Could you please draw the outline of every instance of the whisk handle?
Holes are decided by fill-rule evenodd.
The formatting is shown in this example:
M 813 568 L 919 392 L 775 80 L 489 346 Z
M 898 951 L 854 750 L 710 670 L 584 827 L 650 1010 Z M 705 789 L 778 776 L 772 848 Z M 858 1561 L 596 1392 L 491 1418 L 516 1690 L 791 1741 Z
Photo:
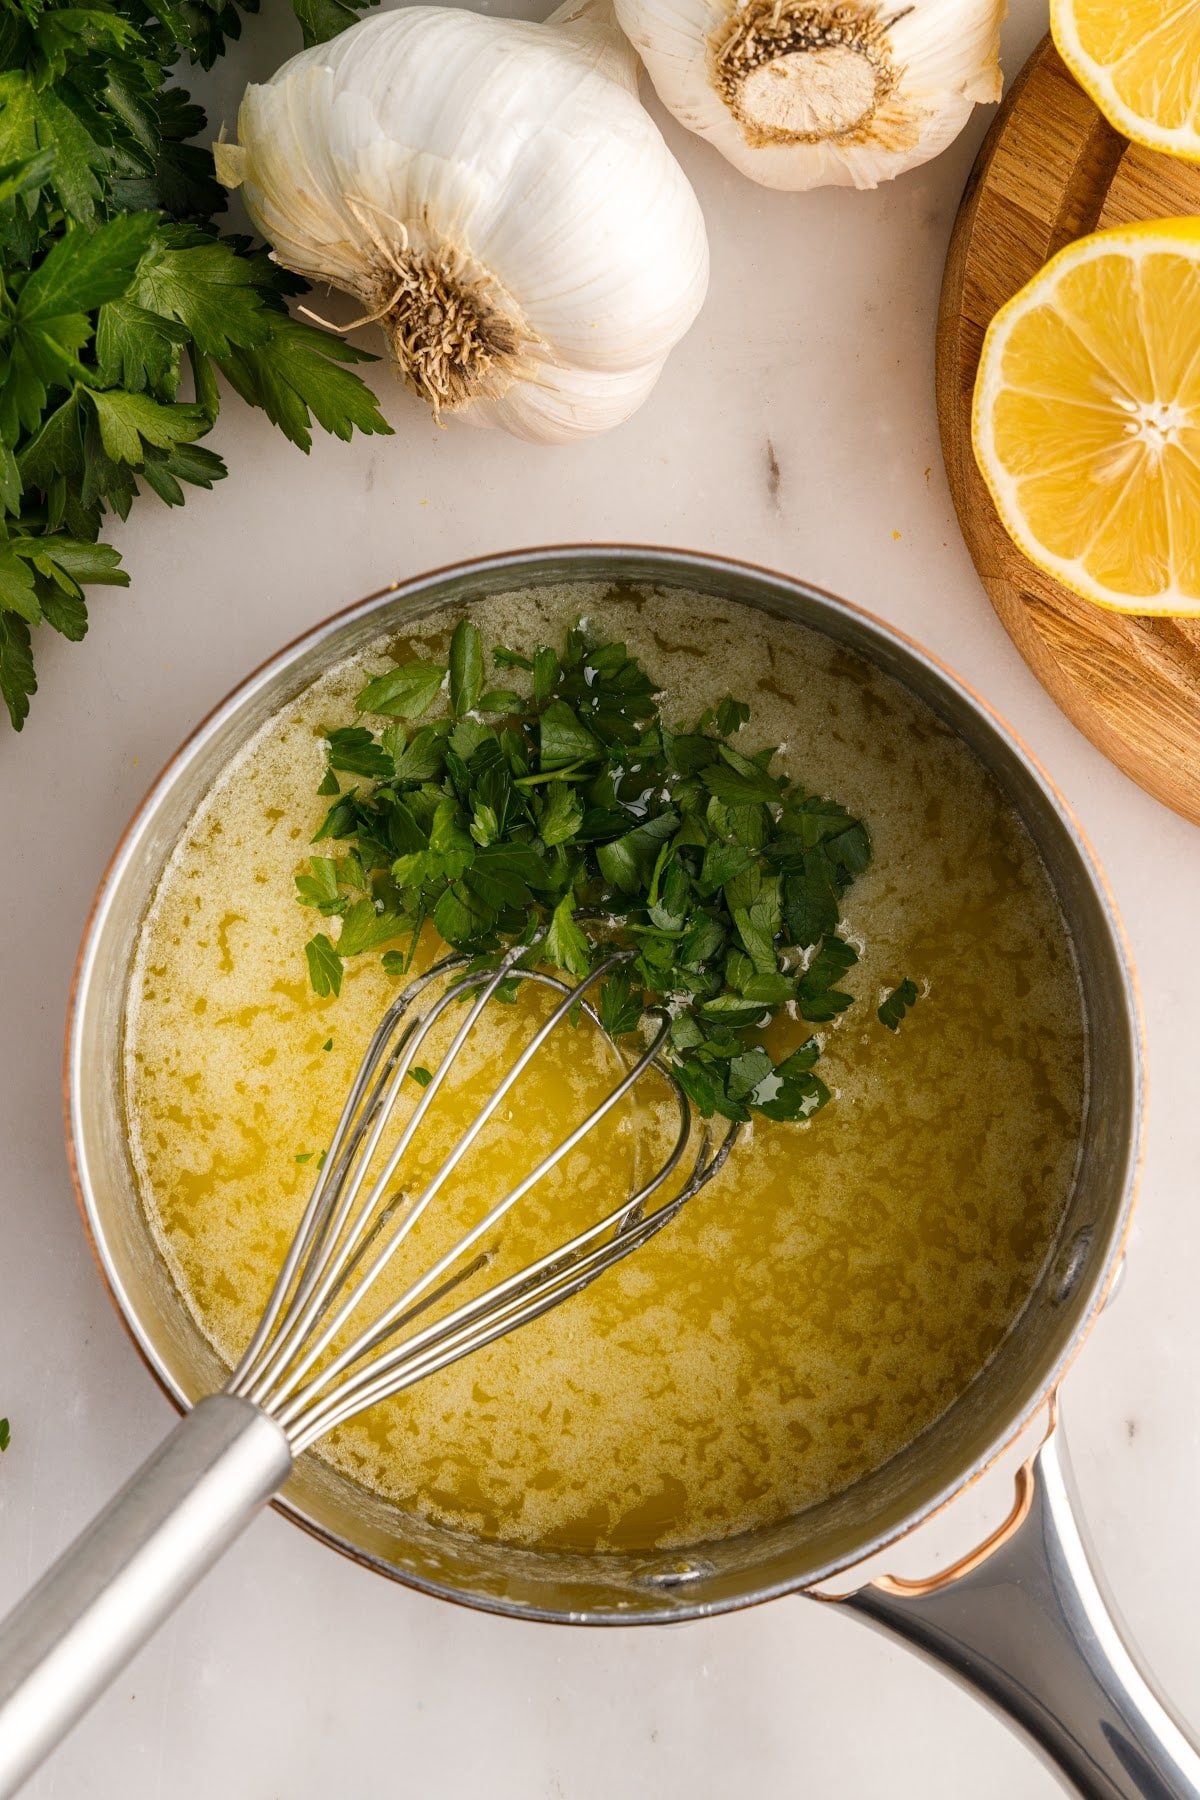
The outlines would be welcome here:
M 200 1401 L 127 1484 L 0 1625 L 0 1800 L 8 1800 L 137 1650 L 288 1478 L 293 1456 L 284 1431 L 272 1418 L 244 1399 L 222 1393 Z

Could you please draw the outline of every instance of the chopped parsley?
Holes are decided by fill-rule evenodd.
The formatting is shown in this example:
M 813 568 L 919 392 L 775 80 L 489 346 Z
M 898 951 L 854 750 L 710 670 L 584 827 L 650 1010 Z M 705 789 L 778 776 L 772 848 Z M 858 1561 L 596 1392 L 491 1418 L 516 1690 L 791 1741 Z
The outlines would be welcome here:
M 533 921 L 545 930 L 535 955 L 570 978 L 580 978 L 616 943 L 636 948 L 636 957 L 602 983 L 597 1002 L 602 1023 L 617 1038 L 637 1031 L 646 1005 L 665 1005 L 673 1016 L 668 1052 L 689 1098 L 704 1117 L 806 1119 L 830 1098 L 816 1069 L 821 1045 L 814 1034 L 778 1063 L 760 1041 L 762 1030 L 782 1008 L 802 1024 L 826 1025 L 854 1003 L 849 979 L 858 953 L 838 931 L 843 895 L 871 860 L 868 829 L 838 803 L 772 773 L 773 747 L 745 753 L 730 741 L 749 722 L 749 707 L 730 697 L 683 726 L 667 722 L 655 682 L 621 643 L 593 640 L 581 626 L 528 658 L 501 646 L 490 660 L 513 686 L 487 691 L 481 634 L 468 618 L 454 630 L 447 666 L 419 657 L 374 676 L 355 702 L 366 723 L 330 732 L 323 791 L 333 799 L 296 886 L 300 903 L 342 923 L 336 942 L 322 930 L 305 947 L 315 992 L 338 994 L 344 960 L 381 949 L 387 972 L 404 977 L 427 921 L 448 945 L 484 959 L 517 941 Z

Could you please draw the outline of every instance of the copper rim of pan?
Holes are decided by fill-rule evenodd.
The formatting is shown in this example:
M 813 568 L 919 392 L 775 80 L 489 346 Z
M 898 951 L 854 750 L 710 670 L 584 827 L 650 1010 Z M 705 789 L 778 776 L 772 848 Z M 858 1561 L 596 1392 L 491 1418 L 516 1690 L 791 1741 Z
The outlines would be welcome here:
M 1136 1140 L 1123 1206 L 1123 1218 L 1091 1306 L 1038 1390 L 1009 1422 L 985 1458 L 911 1518 L 865 1547 L 861 1555 L 832 1568 L 721 1604 L 681 1605 L 670 1613 L 616 1620 L 630 1624 L 685 1620 L 762 1603 L 792 1592 L 814 1591 L 814 1597 L 835 1601 L 846 1596 L 816 1594 L 819 1583 L 851 1573 L 858 1561 L 872 1560 L 938 1515 L 991 1470 L 1043 1409 L 1049 1408 L 1047 1434 L 1056 1428 L 1058 1390 L 1111 1294 L 1125 1256 L 1142 1169 L 1145 1141 L 1145 1041 L 1140 993 L 1128 939 L 1110 883 L 1069 800 L 1019 733 L 971 683 L 912 636 L 873 612 L 817 586 L 759 564 L 698 551 L 622 542 L 542 545 L 443 565 L 406 580 L 393 582 L 312 625 L 253 668 L 189 732 L 149 786 L 117 842 L 92 897 L 74 967 L 67 1007 L 62 1083 L 67 1154 L 75 1200 L 91 1254 L 120 1321 L 145 1367 L 180 1415 L 189 1402 L 165 1374 L 116 1287 L 99 1240 L 79 1164 L 73 1114 L 74 1038 L 81 984 L 100 911 L 129 842 L 160 791 L 169 786 L 194 745 L 259 679 L 344 623 L 386 603 L 417 597 L 444 582 L 465 578 L 480 581 L 521 570 L 536 582 L 539 567 L 570 557 L 659 562 L 666 571 L 719 579 L 724 574 L 759 581 L 857 618 L 896 643 L 950 687 L 957 689 L 1014 750 L 1045 791 L 1072 838 L 1102 901 L 1124 967 L 1133 1028 L 1138 1088 L 1134 1113 Z M 466 1607 L 550 1623 L 568 1622 L 565 1615 L 514 1608 L 485 1596 L 469 1596 L 412 1575 L 353 1546 L 313 1520 L 285 1498 L 270 1502 L 277 1512 L 353 1562 L 414 1589 Z M 1018 1471 L 1017 1502 L 1008 1520 L 934 1584 L 976 1565 L 1003 1542 L 1019 1519 L 1030 1463 Z

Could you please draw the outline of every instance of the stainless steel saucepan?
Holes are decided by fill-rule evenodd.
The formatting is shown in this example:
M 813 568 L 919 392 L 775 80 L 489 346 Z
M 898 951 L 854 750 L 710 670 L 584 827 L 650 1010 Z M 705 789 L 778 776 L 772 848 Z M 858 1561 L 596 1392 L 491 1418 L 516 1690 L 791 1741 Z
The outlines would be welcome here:
M 899 1540 L 970 1483 L 1045 1409 L 1110 1289 L 1124 1251 L 1139 1155 L 1142 1085 L 1137 1006 L 1119 925 L 1102 879 L 1065 805 L 1002 723 L 931 656 L 870 616 L 794 580 L 708 557 L 630 547 L 554 549 L 484 560 L 397 585 L 318 627 L 266 664 L 212 714 L 169 764 L 133 821 L 102 883 L 84 938 L 71 1007 L 66 1068 L 71 1151 L 81 1208 L 114 1300 L 153 1373 L 181 1407 L 220 1387 L 226 1374 L 185 1308 L 157 1252 L 139 1201 L 122 1118 L 121 1030 L 128 969 L 142 916 L 173 844 L 220 771 L 258 726 L 334 662 L 433 610 L 482 594 L 566 581 L 699 590 L 811 627 L 866 657 L 917 694 L 961 736 L 999 784 L 1034 839 L 1055 888 L 1077 953 L 1089 1052 L 1089 1093 L 1077 1174 L 1058 1244 L 1010 1335 L 967 1391 L 902 1453 L 851 1488 L 781 1524 L 660 1556 L 520 1550 L 468 1539 L 402 1513 L 305 1455 L 278 1505 L 288 1516 L 361 1563 L 426 1592 L 518 1618 L 600 1625 L 694 1620 L 783 1594 L 817 1590 Z M 1017 1725 L 1077 1792 L 1095 1800 L 1200 1800 L 1200 1754 L 1152 1689 L 1101 1596 L 1081 1538 L 1062 1441 L 1054 1427 L 1020 1475 L 1013 1516 L 978 1551 L 930 1582 L 874 1581 L 839 1602 L 942 1662 Z

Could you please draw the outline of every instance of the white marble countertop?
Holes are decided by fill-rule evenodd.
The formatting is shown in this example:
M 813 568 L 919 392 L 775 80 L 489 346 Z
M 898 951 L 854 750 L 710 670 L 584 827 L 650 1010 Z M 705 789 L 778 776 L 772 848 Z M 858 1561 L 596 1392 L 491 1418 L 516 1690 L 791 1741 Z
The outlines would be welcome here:
M 774 195 L 744 182 L 701 142 L 666 126 L 708 216 L 714 267 L 710 300 L 645 409 L 622 431 L 577 450 L 542 450 L 465 428 L 437 430 L 403 394 L 385 387 L 395 438 L 318 442 L 307 460 L 231 397 L 214 438 L 232 478 L 173 512 L 145 497 L 118 535 L 133 586 L 97 599 L 88 643 L 40 645 L 41 691 L 25 733 L 0 749 L 0 817 L 8 850 L 0 983 L 0 1407 L 12 1419 L 12 1447 L 0 1461 L 0 1612 L 152 1447 L 173 1415 L 134 1354 L 93 1269 L 69 1190 L 59 1106 L 60 1041 L 71 963 L 93 885 L 126 818 L 179 738 L 246 670 L 304 627 L 374 587 L 466 555 L 543 542 L 615 538 L 715 550 L 801 574 L 881 613 L 946 657 L 1012 720 L 1075 803 L 1114 884 L 1141 972 L 1148 1026 L 1152 1105 L 1143 1197 L 1124 1286 L 1067 1382 L 1065 1414 L 1091 1532 L 1126 1617 L 1168 1692 L 1200 1719 L 1200 1408 L 1196 1285 L 1200 1262 L 1200 1109 L 1196 1106 L 1200 833 L 1144 795 L 1081 738 L 1037 685 L 998 625 L 960 541 L 941 466 L 933 402 L 933 337 L 940 271 L 958 196 L 989 115 L 983 111 L 941 159 L 875 194 Z M 427 1600 L 352 1567 L 274 1515 L 262 1517 L 27 1789 L 38 1800 L 121 1794 L 127 1800 L 312 1800 L 430 1795 L 597 1800 L 803 1793 L 845 1800 L 1048 1800 L 1058 1788 L 1015 1738 L 944 1678 L 834 1609 L 793 1600 L 677 1630 L 588 1633 L 515 1624 Z M 264 74 L 295 46 L 281 0 L 273 0 L 206 89 L 217 121 L 247 76 Z M 1004 36 L 1010 74 L 1044 30 L 1045 5 L 1018 0 Z

